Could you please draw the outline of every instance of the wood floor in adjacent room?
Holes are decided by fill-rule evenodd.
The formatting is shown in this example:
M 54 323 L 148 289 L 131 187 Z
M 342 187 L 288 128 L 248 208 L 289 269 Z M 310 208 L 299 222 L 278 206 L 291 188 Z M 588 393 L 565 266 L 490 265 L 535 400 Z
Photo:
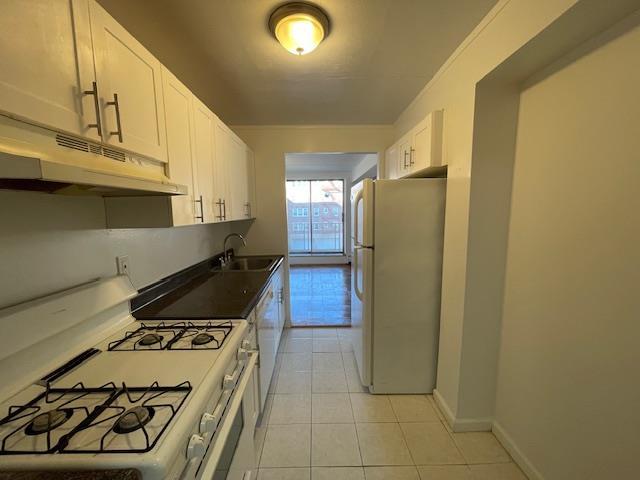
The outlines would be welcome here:
M 323 265 L 319 266 L 294 265 L 290 266 L 290 285 L 291 321 L 293 326 L 349 326 L 351 322 L 351 308 L 350 293 L 351 273 L 349 265 Z

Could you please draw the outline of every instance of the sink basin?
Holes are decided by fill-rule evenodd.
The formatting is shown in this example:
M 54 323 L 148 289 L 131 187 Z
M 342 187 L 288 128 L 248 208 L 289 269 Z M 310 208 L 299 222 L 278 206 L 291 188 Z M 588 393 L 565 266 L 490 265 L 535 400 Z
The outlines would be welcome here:
M 225 271 L 270 271 L 275 265 L 277 261 L 277 257 L 235 257 L 221 269 Z

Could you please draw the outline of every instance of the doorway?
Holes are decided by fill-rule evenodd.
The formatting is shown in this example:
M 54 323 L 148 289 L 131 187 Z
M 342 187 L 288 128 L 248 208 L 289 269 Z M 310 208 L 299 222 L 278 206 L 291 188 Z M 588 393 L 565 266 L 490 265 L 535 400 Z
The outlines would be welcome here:
M 345 217 L 344 208 L 345 182 L 341 179 L 315 179 L 311 180 L 287 180 L 286 185 L 288 241 L 290 254 L 298 255 L 331 254 L 344 254 Z

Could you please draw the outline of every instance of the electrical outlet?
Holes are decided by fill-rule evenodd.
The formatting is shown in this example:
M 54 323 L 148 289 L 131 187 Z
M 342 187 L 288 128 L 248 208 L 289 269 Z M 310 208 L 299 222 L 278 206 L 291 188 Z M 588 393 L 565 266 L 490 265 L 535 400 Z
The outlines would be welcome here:
M 127 275 L 127 277 L 130 273 L 129 266 L 129 257 L 126 255 L 122 255 L 124 256 L 120 256 L 116 257 L 117 267 L 117 273 L 120 275 Z

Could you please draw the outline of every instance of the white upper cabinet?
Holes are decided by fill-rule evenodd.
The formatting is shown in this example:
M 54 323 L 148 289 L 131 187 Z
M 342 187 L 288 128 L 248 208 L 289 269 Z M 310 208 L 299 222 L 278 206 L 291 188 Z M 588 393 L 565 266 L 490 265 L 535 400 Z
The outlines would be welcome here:
M 399 176 L 404 176 L 410 174 L 411 170 L 410 162 L 410 158 L 413 150 L 412 141 L 413 137 L 412 132 L 409 132 L 400 139 L 397 144 L 398 156 L 398 168 Z
M 415 172 L 429 167 L 442 166 L 442 111 L 435 111 L 430 114 L 413 129 L 413 150 L 409 160 L 411 172 Z
M 217 186 L 216 188 L 226 207 L 226 213 L 225 220 L 245 220 L 253 217 L 252 205 L 254 201 L 255 192 L 254 185 L 254 160 L 253 153 L 236 134 L 220 121 L 216 130 L 216 171 L 219 177 L 225 180 L 224 186 Z
M 192 94 L 173 74 L 163 67 L 162 72 L 164 107 L 168 157 L 167 176 L 174 182 L 188 186 L 189 190 L 187 195 L 171 197 L 173 225 L 186 225 L 204 221 L 199 203 L 195 204 L 194 189 L 194 174 L 193 170 L 195 139 L 193 124 L 194 120 L 192 109 Z
M 233 215 L 231 201 L 231 177 L 234 166 L 234 157 L 238 155 L 238 146 L 234 140 L 232 132 L 220 119 L 216 118 L 215 131 L 215 144 L 216 148 L 215 152 L 214 175 L 214 194 L 216 201 L 217 210 L 216 221 L 226 221 L 233 220 L 232 215 Z
M 149 52 L 99 5 L 93 0 L 90 4 L 90 14 L 96 74 L 103 119 L 103 140 L 112 145 L 165 162 L 167 157 L 162 97 L 161 63 Z
M 86 0 L 3 0 L 1 5 L 0 24 L 0 110 L 7 115 L 95 140 L 100 140 L 97 118 L 98 103 L 94 91 L 94 73 L 88 4 Z
M 217 221 L 222 207 L 216 204 L 217 200 L 214 196 L 214 165 L 216 150 L 214 134 L 217 118 L 205 105 L 193 96 L 193 125 L 195 142 L 193 167 L 194 173 L 194 195 L 197 220 L 206 223 Z
M 402 137 L 387 150 L 385 157 L 385 172 L 386 178 L 398 178 L 412 175 L 417 176 L 427 168 L 443 166 L 442 150 L 443 136 L 443 111 L 439 110 L 429 114 L 411 130 Z

